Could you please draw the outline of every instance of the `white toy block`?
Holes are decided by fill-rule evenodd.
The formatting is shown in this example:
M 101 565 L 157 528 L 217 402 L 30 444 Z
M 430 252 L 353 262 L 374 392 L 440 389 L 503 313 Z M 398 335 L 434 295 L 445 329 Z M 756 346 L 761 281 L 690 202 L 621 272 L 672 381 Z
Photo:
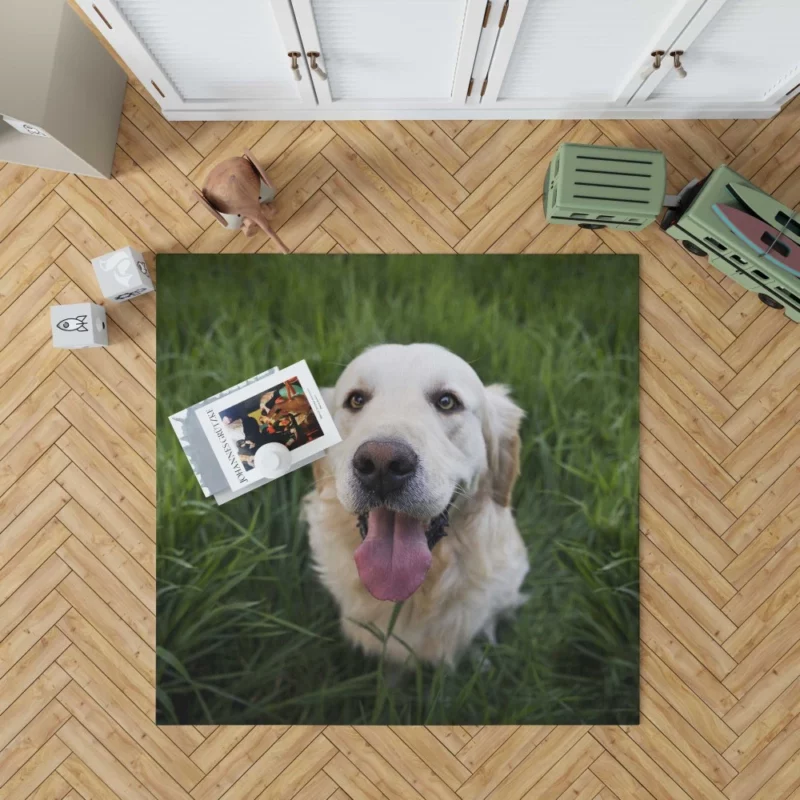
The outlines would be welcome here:
M 51 306 L 51 326 L 53 338 L 53 346 L 57 348 L 76 349 L 91 347 L 107 346 L 108 339 L 105 307 L 87 302 L 76 304 Z
M 117 301 L 124 301 L 154 290 L 153 284 L 143 256 L 131 247 L 127 246 L 121 249 L 98 257 L 92 260 L 93 267 L 102 293 L 105 298 Z

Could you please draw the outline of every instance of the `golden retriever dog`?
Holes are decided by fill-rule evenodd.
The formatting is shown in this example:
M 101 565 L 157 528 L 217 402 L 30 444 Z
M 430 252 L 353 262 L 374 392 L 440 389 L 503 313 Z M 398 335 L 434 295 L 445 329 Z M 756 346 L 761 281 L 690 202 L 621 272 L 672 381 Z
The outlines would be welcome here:
M 395 601 L 405 601 L 385 651 L 393 662 L 407 662 L 409 648 L 424 662 L 453 664 L 479 633 L 493 641 L 497 617 L 511 612 L 525 600 L 519 589 L 528 570 L 528 555 L 509 504 L 519 468 L 519 426 L 524 412 L 510 400 L 506 386 L 485 386 L 471 366 L 448 350 L 435 344 L 379 345 L 365 351 L 345 368 L 334 388 L 322 390 L 343 440 L 314 465 L 315 488 L 305 499 L 304 510 L 314 564 L 322 581 L 338 603 L 344 635 L 367 653 L 381 654 L 384 644 L 362 624 L 387 632 Z

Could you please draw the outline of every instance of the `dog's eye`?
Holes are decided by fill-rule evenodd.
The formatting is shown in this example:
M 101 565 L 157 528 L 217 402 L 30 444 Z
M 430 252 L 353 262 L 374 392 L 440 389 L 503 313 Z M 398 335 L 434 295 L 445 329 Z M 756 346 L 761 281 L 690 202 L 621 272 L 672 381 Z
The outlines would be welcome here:
M 453 411 L 460 407 L 460 403 L 454 394 L 447 392 L 440 394 L 436 399 L 435 403 L 438 409 L 446 412 Z
M 359 410 L 367 403 L 367 397 L 362 392 L 354 391 L 347 396 L 344 406 L 353 410 Z

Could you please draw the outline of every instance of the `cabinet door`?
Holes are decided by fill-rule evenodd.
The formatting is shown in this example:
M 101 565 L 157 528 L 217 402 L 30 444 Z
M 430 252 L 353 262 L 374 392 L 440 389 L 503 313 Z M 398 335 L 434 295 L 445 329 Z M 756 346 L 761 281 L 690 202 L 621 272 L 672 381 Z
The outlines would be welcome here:
M 683 50 L 682 61 L 687 77 L 681 78 L 670 62 L 637 93 L 634 104 L 673 105 L 707 111 L 709 106 L 742 103 L 778 104 L 799 89 L 800 75 L 800 0 L 709 0 L 699 16 L 670 46 L 670 50 Z
M 313 107 L 317 102 L 303 60 L 298 66 L 305 80 L 297 80 L 288 52 L 300 52 L 300 42 L 288 0 L 236 0 L 235 4 L 209 0 L 76 0 L 81 7 L 163 108 L 171 110 L 221 110 Z
M 345 108 L 440 108 L 464 103 L 487 0 L 291 0 L 306 59 L 310 62 L 310 54 L 317 53 L 316 62 L 325 75 L 311 74 L 319 105 Z
M 672 40 L 697 10 L 704 0 L 601 0 L 509 0 L 507 17 L 498 37 L 481 104 L 502 107 L 561 109 L 566 113 L 573 107 L 605 109 L 626 104 L 642 83 L 641 72 L 652 60 L 649 53 L 658 49 L 663 41 Z

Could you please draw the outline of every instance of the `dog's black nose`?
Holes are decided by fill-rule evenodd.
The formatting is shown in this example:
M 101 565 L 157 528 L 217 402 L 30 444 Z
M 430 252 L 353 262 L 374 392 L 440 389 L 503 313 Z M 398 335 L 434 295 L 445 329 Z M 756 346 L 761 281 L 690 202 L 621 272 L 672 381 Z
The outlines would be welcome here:
M 418 457 L 412 448 L 404 442 L 396 440 L 371 440 L 361 444 L 355 454 L 352 461 L 354 472 L 363 487 L 373 492 L 383 499 L 390 493 L 403 487 L 415 473 L 418 463 Z

